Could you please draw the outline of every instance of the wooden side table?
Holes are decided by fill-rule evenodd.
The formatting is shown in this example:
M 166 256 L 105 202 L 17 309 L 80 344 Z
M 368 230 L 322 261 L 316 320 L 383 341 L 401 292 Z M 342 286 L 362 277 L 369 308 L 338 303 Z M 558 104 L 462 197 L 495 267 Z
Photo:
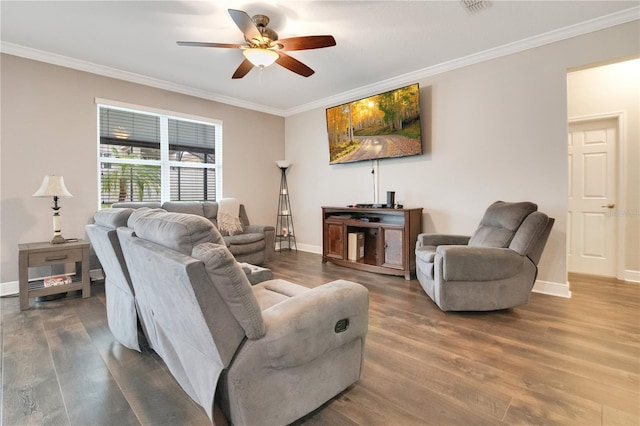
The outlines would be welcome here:
M 77 241 L 55 244 L 48 242 L 43 242 L 19 244 L 19 284 L 20 310 L 29 309 L 29 298 L 34 297 L 63 293 L 76 290 L 82 290 L 82 298 L 90 297 L 89 253 L 90 244 L 82 239 Z M 44 286 L 43 280 L 29 282 L 28 275 L 29 268 L 46 266 L 67 263 L 76 263 L 76 274 L 71 283 L 67 284 L 49 287 Z

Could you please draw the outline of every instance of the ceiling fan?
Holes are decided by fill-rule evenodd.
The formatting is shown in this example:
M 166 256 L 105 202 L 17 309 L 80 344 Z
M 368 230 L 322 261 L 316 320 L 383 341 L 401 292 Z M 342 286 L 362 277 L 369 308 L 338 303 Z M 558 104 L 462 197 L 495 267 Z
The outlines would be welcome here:
M 206 42 L 196 42 L 178 41 L 177 44 L 181 46 L 211 47 L 222 48 L 242 48 L 245 58 L 233 75 L 233 79 L 243 78 L 254 66 L 262 68 L 275 63 L 293 72 L 305 77 L 312 75 L 314 71 L 306 65 L 283 52 L 290 51 L 314 49 L 335 46 L 336 42 L 333 36 L 329 35 L 306 36 L 278 39 L 278 34 L 272 29 L 267 26 L 270 20 L 266 15 L 255 15 L 251 18 L 245 11 L 230 9 L 228 11 L 232 19 L 244 35 L 245 44 L 237 44 Z

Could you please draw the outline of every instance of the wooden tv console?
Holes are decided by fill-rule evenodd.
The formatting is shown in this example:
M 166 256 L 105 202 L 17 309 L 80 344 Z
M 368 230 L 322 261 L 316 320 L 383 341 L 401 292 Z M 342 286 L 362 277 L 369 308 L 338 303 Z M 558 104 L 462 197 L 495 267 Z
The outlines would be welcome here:
M 322 207 L 323 227 L 323 263 L 330 262 L 338 265 L 371 272 L 394 275 L 404 275 L 406 280 L 410 280 L 415 271 L 415 256 L 414 252 L 418 234 L 421 232 L 422 208 L 406 209 L 378 208 Z M 353 233 L 364 233 L 364 257 L 356 259 L 349 260 L 349 236 Z

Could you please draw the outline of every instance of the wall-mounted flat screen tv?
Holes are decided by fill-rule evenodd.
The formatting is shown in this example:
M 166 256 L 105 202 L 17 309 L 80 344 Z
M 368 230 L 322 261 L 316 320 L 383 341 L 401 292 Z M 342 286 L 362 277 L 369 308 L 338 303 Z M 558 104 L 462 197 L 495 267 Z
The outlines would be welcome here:
M 419 100 L 419 84 L 414 84 L 327 109 L 326 115 L 329 144 L 330 164 L 334 164 L 418 155 L 422 154 L 422 147 Z

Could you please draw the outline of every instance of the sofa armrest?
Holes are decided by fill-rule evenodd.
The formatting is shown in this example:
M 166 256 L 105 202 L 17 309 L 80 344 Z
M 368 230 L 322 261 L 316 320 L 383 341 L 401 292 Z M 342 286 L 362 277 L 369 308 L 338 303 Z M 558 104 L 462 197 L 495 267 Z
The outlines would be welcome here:
M 270 231 L 274 233 L 275 229 L 273 226 L 261 225 L 249 225 L 243 227 L 243 233 L 265 233 Z
M 480 247 L 472 247 L 461 245 L 452 245 L 448 246 L 439 246 L 436 251 L 435 263 L 442 262 L 442 278 L 446 281 L 489 281 L 505 279 L 516 275 L 522 271 L 527 258 L 508 248 Z
M 459 235 L 445 234 L 435 234 L 423 233 L 418 235 L 416 245 L 416 247 L 429 246 L 452 245 L 466 245 L 470 239 L 470 236 Z
M 368 328 L 368 290 L 360 284 L 343 280 L 337 280 L 306 291 L 268 308 L 262 312 L 266 333 L 262 339 L 267 351 L 270 363 L 273 368 L 286 368 L 302 365 L 332 350 L 356 339 L 364 341 Z
M 265 257 L 264 261 L 265 263 L 271 260 L 275 252 L 275 229 L 273 226 L 263 225 L 249 225 L 244 227 L 244 233 L 263 233 L 265 240 Z

